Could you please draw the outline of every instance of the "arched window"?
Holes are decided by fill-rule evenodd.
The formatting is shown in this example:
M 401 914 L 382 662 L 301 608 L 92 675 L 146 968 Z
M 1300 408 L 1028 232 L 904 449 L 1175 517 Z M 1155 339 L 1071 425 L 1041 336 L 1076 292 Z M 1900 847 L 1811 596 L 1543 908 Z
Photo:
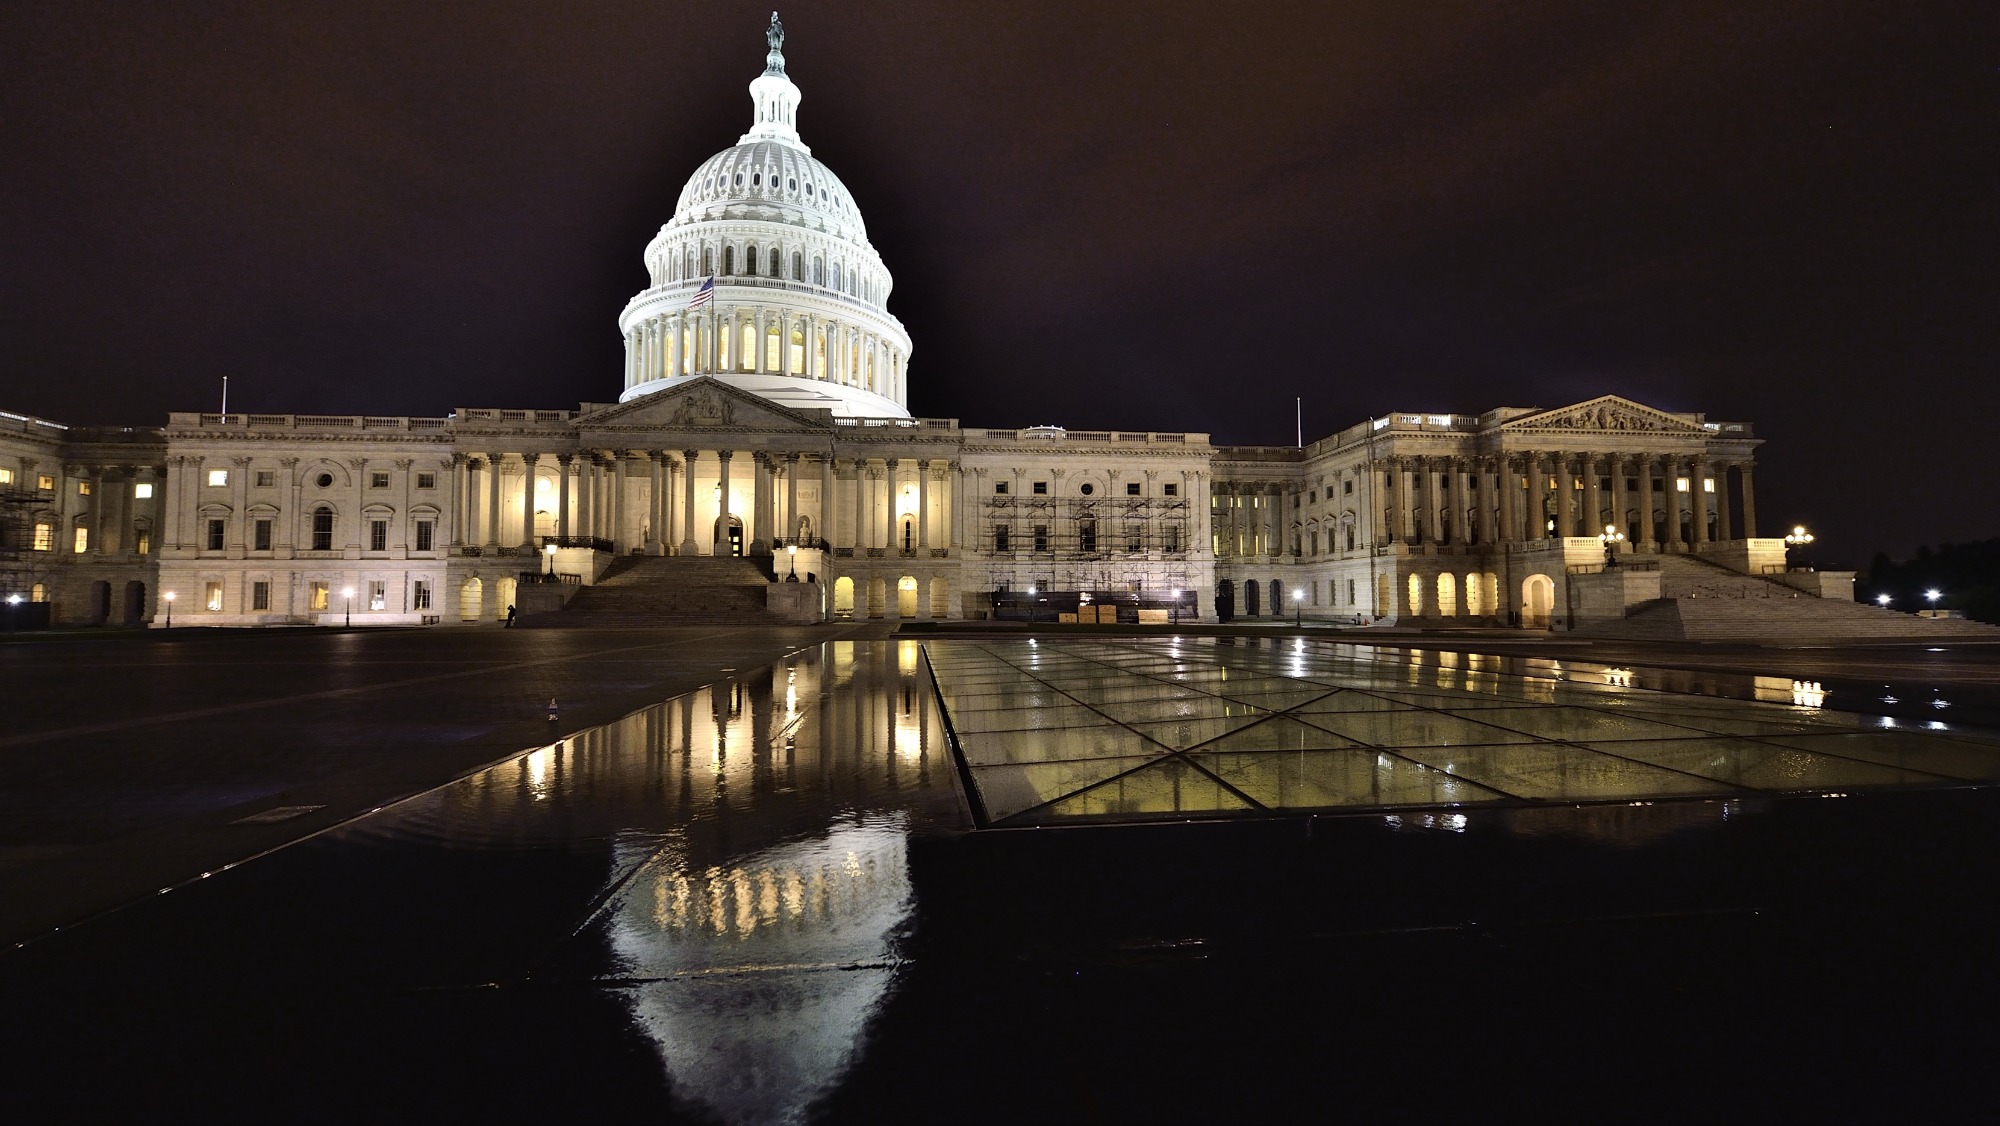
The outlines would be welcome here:
M 781 258 L 779 249 L 775 245 L 768 250 L 766 259 L 768 266 L 768 273 L 771 278 L 776 279 L 780 277 L 781 269 Z
M 1456 577 L 1450 572 L 1442 572 L 1437 577 L 1436 586 L 1438 615 L 1446 617 L 1452 617 L 1457 615 L 1457 604 Z
M 812 271 L 811 284 L 818 285 L 823 284 L 824 272 L 824 262 L 822 258 L 817 257 L 813 260 L 812 267 Z
M 785 370 L 790 374 L 797 375 L 804 374 L 805 366 L 805 345 L 804 334 L 801 329 L 794 328 L 790 334 L 785 356 Z
M 764 358 L 760 369 L 767 371 L 780 371 L 782 367 L 781 339 L 781 324 L 774 318 L 767 324 Z
M 741 326 L 741 356 L 738 366 L 745 370 L 751 370 L 756 362 L 756 339 L 754 322 L 745 321 Z
M 723 276 L 733 276 L 735 272 L 734 267 L 734 258 L 733 247 L 725 247 L 723 253 Z
M 832 267 L 832 288 L 837 290 L 841 288 L 842 282 L 842 266 L 837 260 Z
M 752 245 L 746 249 L 744 274 L 754 276 L 758 274 L 758 249 Z
M 791 280 L 798 281 L 805 281 L 802 252 L 794 252 L 792 256 L 792 263 Z
M 701 252 L 701 258 L 702 266 L 701 271 L 704 276 L 710 275 L 712 271 L 713 255 L 712 248 L 704 247 Z

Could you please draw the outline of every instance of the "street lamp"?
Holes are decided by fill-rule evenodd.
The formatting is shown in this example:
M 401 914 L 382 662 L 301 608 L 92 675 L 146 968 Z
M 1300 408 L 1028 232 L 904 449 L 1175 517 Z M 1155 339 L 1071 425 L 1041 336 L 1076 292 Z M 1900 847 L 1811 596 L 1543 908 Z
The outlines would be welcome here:
M 1892 596 L 1886 593 L 1882 593 L 1875 596 L 1879 606 L 1886 608 L 1889 606 L 1892 600 Z
M 1606 567 L 1613 567 L 1617 565 L 1616 558 L 1617 544 L 1625 541 L 1627 537 L 1623 533 L 1619 532 L 1615 524 L 1606 524 L 1602 533 L 1598 537 L 1604 549 Z
M 8 605 L 8 629 L 10 633 L 15 631 L 19 605 L 22 601 L 22 596 L 17 592 L 9 594 L 6 600 Z
M 547 573 L 549 581 L 553 581 L 555 573 L 554 570 L 554 558 L 558 547 L 552 542 L 547 542 L 544 546 L 544 551 L 547 557 L 548 563 Z
M 1178 588 L 1173 588 L 1171 592 L 1170 623 L 1177 627 L 1178 623 L 1178 609 L 1182 591 Z
M 797 546 L 795 542 L 787 547 L 790 570 L 786 581 L 797 583 L 796 564 Z
M 164 593 L 163 597 L 166 604 L 166 628 L 170 629 L 172 624 L 172 612 L 173 604 L 177 596 L 175 592 L 170 591 Z
M 1942 593 L 1939 589 L 1932 588 L 1925 591 L 1924 596 L 1934 610 L 1938 601 L 1942 597 Z
M 346 601 L 346 611 L 345 628 L 351 628 L 352 600 L 353 602 L 354 591 L 352 587 L 348 587 L 342 591 Z
M 1302 628 L 1302 608 L 1306 593 L 1303 588 L 1295 588 L 1292 593 L 1295 605 L 1295 628 Z
M 1784 537 L 1784 542 L 1790 547 L 1802 547 L 1813 542 L 1815 538 L 1803 525 L 1795 525 L 1791 532 Z

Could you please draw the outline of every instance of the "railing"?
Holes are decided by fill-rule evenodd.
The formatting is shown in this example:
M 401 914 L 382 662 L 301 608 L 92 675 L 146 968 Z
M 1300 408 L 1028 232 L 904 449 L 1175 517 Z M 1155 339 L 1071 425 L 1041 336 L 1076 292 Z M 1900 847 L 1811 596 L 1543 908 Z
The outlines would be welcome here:
M 1621 562 L 1611 565 L 1601 564 L 1573 564 L 1566 567 L 1566 574 L 1579 575 L 1601 573 L 1607 571 L 1635 571 L 1639 572 L 1660 570 L 1660 564 L 1656 561 L 1635 561 L 1633 562 Z
M 484 553 L 483 547 L 478 545 L 460 545 L 453 549 L 457 554 L 463 557 L 481 557 Z
M 170 414 L 170 425 L 183 426 L 305 430 L 432 431 L 445 429 L 449 419 L 394 416 L 346 416 L 299 414 L 250 414 L 228 413 Z
M 556 573 L 536 571 L 518 571 L 518 581 L 524 584 L 535 585 L 540 584 L 581 585 L 583 579 L 579 573 Z
M 608 553 L 614 550 L 613 541 L 601 538 L 577 536 L 544 536 L 539 538 L 540 546 L 545 549 L 550 546 L 561 548 L 586 549 Z
M 880 305 L 855 297 L 848 296 L 844 291 L 799 281 L 750 275 L 720 275 L 716 279 L 719 304 L 725 287 L 766 289 L 805 294 L 865 311 L 902 329 L 902 322 Z M 696 288 L 695 283 L 682 281 L 648 288 L 637 295 L 628 303 L 628 309 L 646 299 L 658 296 L 692 296 Z

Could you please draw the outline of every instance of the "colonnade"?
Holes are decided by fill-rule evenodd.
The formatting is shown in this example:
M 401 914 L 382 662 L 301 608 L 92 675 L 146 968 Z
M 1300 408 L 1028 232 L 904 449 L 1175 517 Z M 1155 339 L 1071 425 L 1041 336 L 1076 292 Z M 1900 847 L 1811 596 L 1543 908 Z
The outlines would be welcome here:
M 1381 519 L 1375 530 L 1377 544 L 1473 544 L 1598 535 L 1606 524 L 1615 525 L 1638 550 L 1688 550 L 1711 541 L 1755 537 L 1754 463 L 1695 455 L 1658 456 L 1527 452 L 1492 456 L 1407 456 L 1382 459 L 1374 468 L 1385 491 Z M 1743 503 L 1737 513 L 1729 478 L 1736 469 Z
M 744 554 L 767 554 L 800 540 L 879 552 L 893 548 L 913 553 L 950 546 L 956 514 L 955 465 L 915 458 L 836 458 L 828 454 L 700 449 L 597 450 L 558 454 L 528 453 L 464 454 L 454 459 L 453 547 L 461 554 L 534 550 L 539 536 L 594 540 L 613 553 L 682 554 L 729 553 L 731 528 L 741 523 L 740 542 Z M 552 504 L 546 532 L 536 532 L 537 496 Z M 552 473 L 554 485 L 544 494 L 533 482 Z M 802 503 L 800 484 L 816 480 L 818 485 Z M 713 484 L 698 491 L 697 480 Z
M 1211 514 L 1216 537 L 1215 554 L 1219 557 L 1265 556 L 1274 557 L 1291 553 L 1291 544 L 1285 533 L 1285 500 L 1289 491 L 1281 482 L 1216 482 L 1213 489 L 1215 496 L 1224 498 L 1221 514 Z
M 894 342 L 866 326 L 791 310 L 756 306 L 692 310 L 654 317 L 634 324 L 627 333 L 625 387 L 685 375 L 737 372 L 778 374 L 831 382 L 867 390 L 901 401 L 904 357 Z

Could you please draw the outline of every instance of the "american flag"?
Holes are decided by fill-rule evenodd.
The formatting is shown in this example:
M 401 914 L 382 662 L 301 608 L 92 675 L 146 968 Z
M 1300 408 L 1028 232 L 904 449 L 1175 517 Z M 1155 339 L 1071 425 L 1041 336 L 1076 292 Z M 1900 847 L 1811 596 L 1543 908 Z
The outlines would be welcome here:
M 712 301 L 714 294 L 714 277 L 711 276 L 705 280 L 700 288 L 687 304 L 687 308 L 691 309 L 706 305 Z

